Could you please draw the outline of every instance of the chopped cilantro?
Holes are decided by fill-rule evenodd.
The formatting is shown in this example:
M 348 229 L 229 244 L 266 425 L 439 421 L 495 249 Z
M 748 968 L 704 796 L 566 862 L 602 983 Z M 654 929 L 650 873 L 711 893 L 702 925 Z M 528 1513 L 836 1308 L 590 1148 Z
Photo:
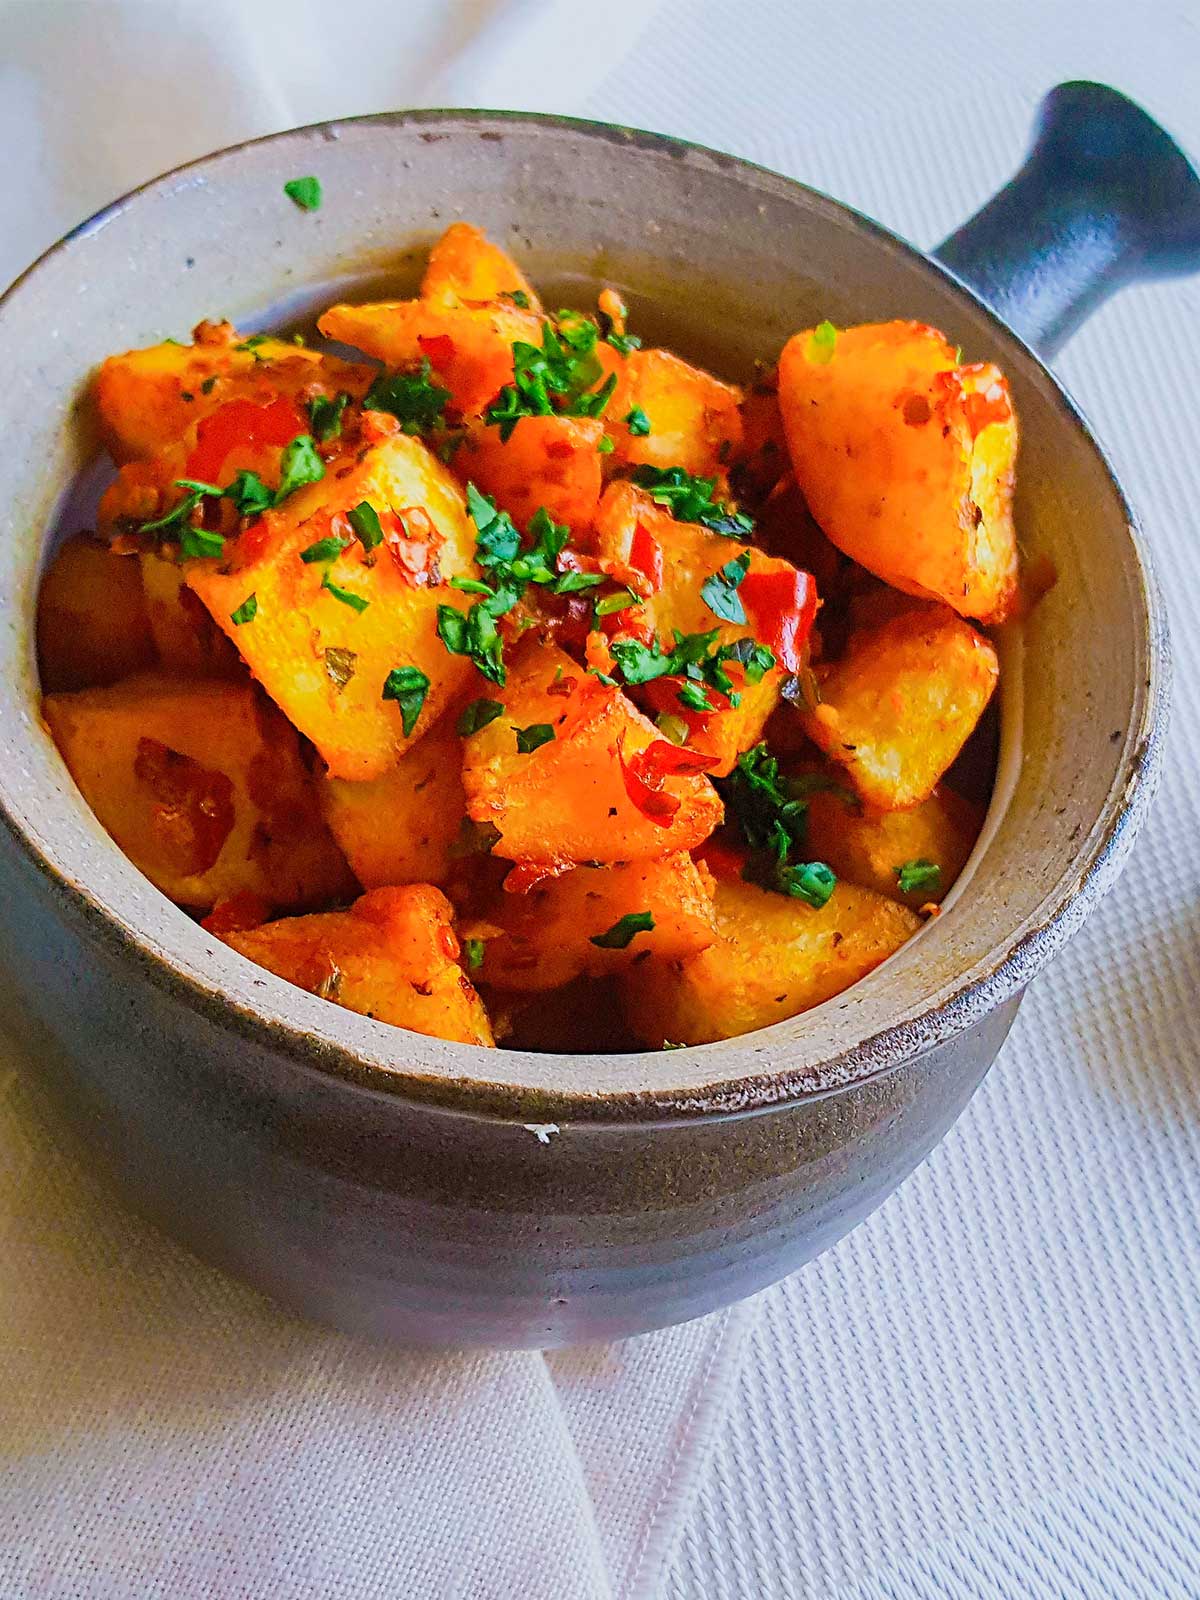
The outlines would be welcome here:
M 264 333 L 251 336 L 234 346 L 235 351 L 255 353 L 259 347 L 268 341 L 269 336 Z M 255 355 L 256 360 L 263 359 Z
M 529 296 L 524 290 L 505 291 L 502 296 L 518 308 L 528 310 L 531 304 Z
M 468 656 L 483 676 L 500 685 L 505 682 L 502 642 L 493 617 L 487 608 L 489 602 L 481 601 L 465 613 L 447 604 L 439 604 L 437 612 L 437 633 L 446 649 L 452 654 Z
M 484 568 L 495 568 L 511 562 L 516 556 L 520 547 L 520 535 L 509 514 L 497 509 L 493 500 L 479 492 L 473 483 L 468 483 L 466 493 L 467 509 L 477 528 L 476 561 Z
M 383 537 L 382 528 L 378 514 L 372 505 L 365 500 L 360 502 L 347 513 L 347 518 L 365 551 L 370 552 L 382 543 Z
M 806 355 L 809 362 L 818 365 L 826 365 L 833 359 L 837 340 L 837 329 L 830 321 L 824 320 L 815 329 L 809 339 L 806 349 Z
M 713 500 L 717 479 L 696 477 L 679 466 L 665 468 L 643 465 L 636 468 L 632 476 L 634 483 L 646 489 L 654 500 L 668 508 L 675 520 L 700 524 L 712 531 L 733 537 L 744 538 L 753 532 L 753 519 Z
M 183 524 L 180 533 L 180 553 L 185 558 L 211 558 L 224 556 L 225 538 L 218 533 Z
M 597 573 L 569 571 L 559 576 L 554 585 L 554 593 L 562 595 L 574 593 L 604 584 L 607 580 L 605 573 Z
M 900 892 L 906 894 L 916 891 L 934 891 L 939 888 L 941 879 L 941 869 L 939 864 L 922 858 L 908 861 L 895 868 Z
M 301 209 L 307 211 L 317 211 L 322 203 L 322 188 L 319 178 L 309 175 L 287 181 L 283 186 L 284 193 Z
M 313 436 L 320 442 L 327 443 L 340 437 L 344 412 L 351 399 L 349 392 L 341 391 L 333 399 L 320 395 L 315 396 L 309 401 L 308 409 Z
M 611 373 L 598 390 L 592 388 L 603 376 L 603 367 L 595 352 L 599 331 L 593 322 L 578 312 L 560 311 L 557 328 L 548 320 L 542 323 L 542 343 L 538 347 L 523 340 L 513 341 L 513 382 L 503 387 L 485 414 L 485 421 L 498 427 L 502 442 L 507 442 L 520 418 L 527 416 L 552 415 L 557 411 L 570 415 L 598 417 L 605 408 L 616 386 L 616 375 Z
M 635 406 L 626 414 L 624 420 L 632 436 L 648 436 L 651 432 L 651 425 L 650 420 L 646 413 L 641 407 Z
M 622 354 L 627 355 L 636 350 L 641 348 L 642 341 L 640 336 L 610 332 L 605 337 L 608 344 Z
M 652 931 L 656 927 L 650 910 L 625 914 L 605 932 L 591 937 L 589 941 L 600 948 L 611 949 L 626 949 L 634 937 L 639 933 Z
M 212 392 L 218 380 L 218 376 L 215 374 L 208 377 L 200 384 L 200 392 L 206 396 Z
M 321 587 L 326 590 L 337 600 L 359 613 L 365 611 L 370 603 L 368 599 L 333 583 L 327 571 L 323 577 Z
M 381 698 L 386 701 L 391 700 L 397 703 L 401 712 L 403 733 L 405 737 L 412 734 L 425 700 L 430 683 L 428 676 L 418 668 L 410 666 L 401 666 L 391 670 L 388 674 L 383 687 Z
M 349 542 L 337 535 L 330 535 L 315 542 L 299 553 L 299 557 L 302 562 L 309 564 L 332 561 L 346 548 Z
M 271 508 L 275 501 L 275 495 L 262 481 L 258 474 L 248 469 L 242 469 L 236 475 L 233 481 L 223 493 L 231 500 L 240 516 L 254 517 Z
M 642 604 L 642 599 L 626 587 L 618 592 L 604 597 L 596 602 L 594 610 L 597 618 L 613 615 Z
M 744 551 L 740 556 L 728 562 L 718 571 L 705 580 L 701 587 L 701 596 L 710 610 L 721 619 L 735 624 L 744 625 L 747 619 L 741 598 L 737 591 L 748 571 L 750 560 L 750 552 Z
M 299 434 L 284 448 L 281 459 L 280 482 L 273 501 L 276 506 L 301 487 L 321 480 L 325 474 L 325 466 L 318 453 L 313 437 L 308 434 Z
M 546 723 L 536 723 L 524 728 L 514 728 L 518 753 L 530 754 L 545 744 L 554 740 L 555 734 L 553 726 Z
M 480 595 L 491 596 L 495 593 L 490 585 L 480 580 L 455 575 L 450 580 L 450 586 L 461 592 Z
M 469 970 L 476 971 L 482 967 L 485 953 L 485 943 L 482 939 L 474 938 L 468 938 L 462 941 L 463 953 Z
M 710 712 L 715 709 L 709 700 L 702 684 L 691 681 L 685 681 L 680 688 L 677 695 L 678 702 L 687 709 L 699 712 Z
M 251 593 L 235 611 L 231 613 L 230 620 L 236 627 L 245 624 L 253 620 L 257 613 L 257 599 L 255 593 Z
M 194 490 L 179 500 L 168 512 L 156 519 L 142 523 L 138 531 L 142 533 L 159 532 L 169 528 L 184 524 L 207 491 Z
M 381 374 L 372 384 L 363 401 L 364 408 L 388 412 L 399 420 L 405 433 L 422 436 L 443 425 L 445 406 L 451 398 L 450 391 L 432 383 L 430 362 L 426 357 L 416 372 L 398 372 Z
M 798 797 L 790 781 L 780 776 L 777 760 L 762 742 L 738 756 L 734 770 L 717 784 L 727 804 L 727 818 L 736 824 L 752 853 L 742 875 L 768 889 L 800 899 L 818 909 L 827 902 L 836 884 L 836 876 L 825 863 L 793 860 L 803 849 L 807 832 L 808 802 Z
M 504 708 L 501 702 L 481 696 L 469 704 L 460 715 L 457 725 L 457 732 L 462 737 L 468 737 L 484 728 L 502 714 Z
M 778 886 L 781 892 L 804 901 L 815 909 L 820 909 L 828 902 L 837 883 L 836 875 L 828 865 L 821 861 L 780 866 Z
M 599 441 L 597 445 L 597 453 L 602 454 L 608 454 L 613 452 L 615 448 L 614 442 L 609 435 L 604 434 Z

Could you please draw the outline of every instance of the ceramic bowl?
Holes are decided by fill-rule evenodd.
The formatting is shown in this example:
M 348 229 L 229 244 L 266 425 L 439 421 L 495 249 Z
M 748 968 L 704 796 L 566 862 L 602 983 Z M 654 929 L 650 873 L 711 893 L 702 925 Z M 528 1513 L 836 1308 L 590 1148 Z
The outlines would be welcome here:
M 428 1344 L 549 1345 L 629 1334 L 703 1313 L 772 1282 L 835 1241 L 891 1192 L 949 1128 L 1000 1048 L 1024 988 L 1110 885 L 1146 812 L 1158 761 L 1168 682 L 1164 613 L 1129 506 L 1079 413 L 1021 334 L 1048 351 L 1106 291 L 1132 275 L 1195 266 L 1200 245 L 1200 186 L 1181 154 L 1141 111 L 1108 89 L 1070 84 L 1049 97 L 1031 159 L 1010 188 L 942 249 L 954 273 L 827 197 L 733 158 L 658 136 L 555 118 L 468 112 L 395 114 L 300 129 L 218 154 L 155 181 L 90 220 L 34 265 L 0 303 L 4 618 L 0 639 L 1 962 L 29 1051 L 134 1199 L 180 1239 L 303 1314 L 352 1330 Z M 1023 426 L 1018 519 L 1027 553 L 1053 561 L 1060 580 L 1019 633 L 1004 638 L 1000 776 L 981 844 L 949 908 L 865 982 L 809 1014 L 712 1047 L 606 1056 L 481 1050 L 397 1030 L 325 1003 L 246 962 L 166 901 L 118 851 L 81 800 L 38 717 L 34 601 L 68 491 L 98 454 L 84 389 L 107 352 L 186 333 L 204 315 L 226 314 L 246 326 L 291 325 L 333 298 L 412 290 L 426 246 L 458 216 L 481 223 L 558 299 L 584 304 L 602 282 L 627 291 L 636 327 L 738 377 L 812 321 L 919 317 L 1009 373 Z M 282 195 L 285 180 L 319 174 L 326 203 L 305 215 Z

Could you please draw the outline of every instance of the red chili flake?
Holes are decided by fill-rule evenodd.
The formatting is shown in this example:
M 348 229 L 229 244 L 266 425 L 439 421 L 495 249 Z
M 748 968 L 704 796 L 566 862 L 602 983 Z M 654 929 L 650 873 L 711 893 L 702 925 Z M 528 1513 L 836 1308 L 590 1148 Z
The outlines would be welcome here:
M 662 547 L 640 520 L 636 526 L 630 549 L 629 564 L 644 574 L 649 583 L 651 594 L 659 592 L 663 586 L 664 560 Z
M 815 582 L 809 573 L 791 568 L 774 572 L 747 573 L 739 589 L 744 605 L 754 624 L 756 637 L 771 649 L 779 665 L 789 673 L 798 673 L 803 665 L 803 651 L 815 619 L 817 608 L 817 592 Z
M 211 912 L 201 922 L 201 927 L 221 938 L 232 932 L 250 931 L 259 927 L 271 919 L 272 908 L 269 902 L 253 891 L 242 889 L 226 899 L 218 901 Z
M 536 862 L 521 862 L 516 864 L 505 877 L 502 887 L 505 893 L 524 895 L 530 892 L 543 882 L 558 877 L 570 869 L 574 863 L 568 860 L 556 860 L 548 863 Z
M 242 398 L 230 401 L 202 419 L 197 428 L 196 444 L 187 459 L 184 476 L 208 483 L 216 483 L 229 454 L 237 446 L 266 447 L 284 447 L 299 434 L 307 432 L 307 426 L 293 401 L 281 397 L 263 406 Z
M 651 820 L 663 826 L 669 825 L 680 805 L 679 799 L 665 791 L 663 787 L 667 776 L 693 776 L 710 769 L 714 764 L 714 757 L 706 752 L 694 751 L 658 738 L 626 762 L 622 742 L 618 742 L 617 755 L 627 794 L 636 807 Z
M 610 638 L 629 638 L 649 648 L 655 641 L 655 631 L 651 619 L 642 614 L 632 605 L 619 613 L 613 613 L 599 619 L 601 629 Z
M 443 925 L 439 930 L 439 941 L 444 954 L 452 961 L 457 961 L 460 953 L 459 942 L 451 928 Z
M 444 538 L 422 507 L 413 506 L 383 513 L 379 518 L 385 546 L 401 572 L 418 587 L 430 582 L 436 553 Z
M 453 360 L 455 353 L 455 345 L 450 335 L 418 335 L 418 343 L 422 351 L 429 359 L 433 366 L 440 369 Z
M 575 445 L 568 439 L 555 439 L 548 442 L 543 449 L 547 459 L 558 460 L 567 459 L 575 453 Z
M 574 692 L 578 680 L 573 676 L 566 676 L 553 680 L 546 688 L 547 696 L 568 697 Z

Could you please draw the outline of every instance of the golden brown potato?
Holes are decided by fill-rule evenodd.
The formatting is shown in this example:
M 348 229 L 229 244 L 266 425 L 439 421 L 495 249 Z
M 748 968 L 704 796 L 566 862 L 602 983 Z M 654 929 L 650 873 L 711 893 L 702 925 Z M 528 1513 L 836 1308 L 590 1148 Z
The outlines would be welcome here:
M 453 470 L 464 483 L 472 481 L 525 529 L 534 513 L 542 507 L 558 522 L 566 523 L 576 532 L 589 528 L 594 519 L 602 485 L 599 446 L 604 430 L 600 420 L 562 416 L 536 416 L 520 418 L 507 441 L 502 441 L 498 427 L 480 425 L 469 432 L 452 460 Z
M 840 993 L 875 968 L 920 927 L 920 919 L 905 906 L 856 886 L 839 882 L 827 904 L 818 911 L 799 901 L 732 878 L 717 883 L 714 904 L 720 938 L 704 951 L 683 961 L 649 960 L 631 969 L 623 981 L 627 1018 L 646 1045 L 699 1044 L 732 1037 L 789 1018 Z
M 624 968 L 651 954 L 663 958 L 684 957 L 704 948 L 715 940 L 711 880 L 686 853 L 609 867 L 578 867 L 535 886 L 526 893 L 503 893 L 487 912 L 480 979 L 514 992 L 557 988 L 584 973 L 596 976 Z
M 614 443 L 613 461 L 662 467 L 679 466 L 699 476 L 715 476 L 741 440 L 741 389 L 718 379 L 663 349 L 634 350 L 623 363 L 606 344 L 598 347 L 607 368 L 618 372 L 618 385 L 604 418 Z M 650 429 L 645 434 L 632 431 L 628 425 L 629 414 L 635 407 L 644 413 Z
M 451 225 L 432 248 L 420 290 L 420 298 L 447 306 L 479 305 L 523 296 L 530 311 L 541 311 L 540 301 L 526 278 L 506 252 L 486 238 L 481 230 L 466 222 L 458 222 Z
M 348 910 L 282 920 L 248 931 L 224 933 L 225 942 L 251 960 L 301 988 L 364 1015 L 421 1033 L 464 1043 L 491 1045 L 495 1043 L 484 1006 L 456 959 L 460 950 L 451 925 L 451 907 L 439 890 L 427 885 L 375 889 L 359 898 Z
M 364 451 L 332 462 L 321 480 L 294 493 L 277 512 L 268 512 L 227 548 L 226 556 L 186 562 L 187 581 L 241 653 L 252 673 L 300 731 L 313 741 L 334 776 L 362 781 L 381 777 L 456 697 L 472 671 L 466 658 L 449 654 L 437 634 L 438 605 L 466 606 L 468 598 L 449 586 L 451 576 L 473 576 L 475 535 L 457 482 L 420 441 L 394 431 Z M 399 667 L 415 668 L 429 679 L 428 693 L 412 730 L 405 734 L 400 704 L 382 696 L 390 672 Z M 384 537 L 377 549 L 367 552 L 346 518 L 364 500 L 378 514 Z M 303 554 L 329 540 L 350 540 L 335 558 L 303 560 Z M 233 619 L 252 594 L 256 598 L 253 618 L 236 624 Z
M 229 677 L 239 675 L 243 670 L 237 651 L 216 625 L 201 600 L 187 585 L 181 564 L 151 549 L 140 552 L 139 561 L 150 629 L 160 665 L 173 672 L 190 677 Z
M 310 430 L 302 402 L 313 394 L 335 395 L 343 390 L 361 399 L 375 376 L 370 368 L 337 360 L 289 341 L 260 336 L 247 341 L 228 323 L 202 323 L 195 329 L 193 346 L 170 341 L 107 358 L 96 375 L 95 392 L 103 439 L 117 463 L 152 458 L 184 438 L 194 443 L 197 425 L 232 401 L 240 400 L 264 407 L 283 399 L 291 401 L 296 423 L 290 436 Z M 185 475 L 213 481 L 201 468 L 210 464 L 203 459 Z
M 449 306 L 426 300 L 359 305 L 337 304 L 324 313 L 317 324 L 324 335 L 363 350 L 391 367 L 408 368 L 428 359 L 438 380 L 451 394 L 454 408 L 465 418 L 477 416 L 513 378 L 512 342 L 522 340 L 537 345 L 541 340 L 541 319 L 533 313 L 507 304 L 489 307 Z
M 82 534 L 63 543 L 43 579 L 38 599 L 37 642 L 40 679 L 44 691 L 66 691 L 109 684 L 150 665 L 156 656 L 137 560 L 113 554 L 105 545 Z
M 205 910 L 246 890 L 280 907 L 313 905 L 351 893 L 354 881 L 320 817 L 293 729 L 250 685 L 141 674 L 112 687 L 46 697 L 43 714 L 72 778 L 103 826 L 131 860 L 167 896 L 185 906 Z
M 443 886 L 452 875 L 455 859 L 453 852 L 467 810 L 462 781 L 462 742 L 456 731 L 452 714 L 403 753 L 393 770 L 368 783 L 328 778 L 318 788 L 326 822 L 364 888 L 423 882 Z
M 945 786 L 939 786 L 926 800 L 904 811 L 880 811 L 859 802 L 842 788 L 812 791 L 808 796 L 807 854 L 830 865 L 839 877 L 919 909 L 929 903 L 939 903 L 962 870 L 983 822 L 983 810 Z M 938 868 L 937 875 L 923 874 L 921 886 L 902 892 L 898 869 L 909 863 L 928 863 Z
M 1016 599 L 1017 551 L 1011 509 L 1018 426 L 1004 375 L 991 364 L 956 365 L 956 352 L 936 330 L 919 323 L 893 322 L 841 329 L 832 343 L 807 330 L 792 337 L 781 355 L 779 399 L 795 474 L 813 515 L 836 546 L 885 581 L 910 594 L 940 598 L 961 615 L 989 622 L 1004 620 Z
M 724 810 L 708 779 L 698 772 L 671 774 L 656 788 L 638 783 L 643 751 L 659 742 L 654 725 L 617 689 L 603 684 L 562 651 L 530 639 L 509 667 L 506 688 L 495 692 L 505 712 L 465 741 L 464 780 L 469 816 L 480 824 L 492 823 L 500 834 L 494 853 L 522 863 L 611 862 L 642 860 L 690 849 L 701 842 L 720 821 Z M 546 740 L 525 754 L 517 745 L 518 731 L 526 744 L 543 736 Z
M 880 625 L 854 633 L 842 658 L 814 668 L 822 703 L 800 713 L 806 733 L 827 755 L 845 769 L 863 800 L 886 811 L 908 807 L 928 798 L 961 749 L 988 704 L 998 679 L 998 660 L 992 643 L 943 605 L 919 605 L 906 610 Z

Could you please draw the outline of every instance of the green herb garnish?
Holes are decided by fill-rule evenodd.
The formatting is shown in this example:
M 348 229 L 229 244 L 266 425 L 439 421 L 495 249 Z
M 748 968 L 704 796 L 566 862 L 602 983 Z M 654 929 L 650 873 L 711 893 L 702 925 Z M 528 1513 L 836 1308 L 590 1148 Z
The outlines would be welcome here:
M 696 477 L 679 466 L 665 468 L 643 465 L 635 468 L 632 477 L 634 483 L 646 489 L 654 500 L 668 508 L 675 520 L 700 524 L 712 531 L 733 537 L 745 538 L 753 532 L 754 522 L 747 516 L 713 500 L 717 479 Z
M 604 597 L 596 602 L 594 609 L 597 618 L 613 615 L 642 604 L 642 599 L 626 587 L 618 592 Z
M 608 454 L 613 452 L 615 448 L 614 440 L 607 434 L 603 434 L 596 447 L 598 454 Z
M 322 203 L 323 196 L 321 182 L 316 176 L 308 175 L 287 181 L 283 186 L 284 193 L 301 209 L 307 211 L 317 211 Z
M 826 904 L 836 885 L 836 876 L 825 863 L 799 860 L 807 835 L 808 803 L 798 796 L 788 780 L 780 776 L 778 762 L 764 742 L 739 755 L 734 771 L 716 783 L 726 802 L 728 820 L 736 824 L 751 852 L 742 876 L 768 889 L 800 899 L 817 909 Z
M 183 524 L 180 533 L 180 553 L 185 559 L 204 558 L 218 558 L 224 555 L 225 541 L 223 536 L 219 533 Z
M 307 433 L 295 437 L 284 449 L 281 459 L 280 484 L 275 493 L 274 505 L 278 506 L 285 499 L 301 487 L 321 480 L 325 474 L 325 466 L 318 453 L 313 437 Z
M 718 571 L 705 580 L 701 587 L 701 596 L 713 614 L 726 621 L 743 626 L 747 619 L 742 601 L 737 591 L 748 571 L 750 560 L 750 553 L 746 551 L 738 557 L 728 562 Z
M 425 358 L 417 371 L 382 374 L 373 382 L 363 401 L 364 408 L 387 412 L 399 419 L 403 431 L 411 435 L 424 435 L 444 425 L 444 408 L 451 398 L 451 392 L 431 382 L 431 363 Z
M 452 654 L 468 656 L 483 676 L 502 686 L 506 679 L 502 643 L 493 615 L 486 609 L 489 601 L 480 601 L 465 613 L 453 606 L 440 604 L 437 611 L 437 632 L 445 648 Z
M 569 571 L 559 576 L 554 585 L 554 593 L 560 595 L 574 593 L 601 585 L 607 581 L 606 574 L 600 573 Z
M 597 417 L 602 414 L 616 386 L 616 375 L 611 373 L 598 390 L 592 388 L 603 376 L 603 367 L 594 350 L 599 336 L 596 325 L 578 312 L 559 311 L 556 328 L 549 320 L 543 321 L 540 347 L 519 339 L 512 344 L 514 370 L 513 383 L 504 386 L 485 414 L 485 421 L 498 427 L 502 443 L 508 440 L 521 417 L 556 414 Z
M 381 698 L 385 701 L 396 701 L 401 712 L 403 734 L 407 738 L 413 731 L 424 703 L 430 684 L 428 676 L 419 669 L 411 666 L 401 666 L 391 670 L 388 674 L 383 687 Z
M 482 939 L 468 938 L 461 943 L 468 970 L 477 971 L 482 967 L 485 953 L 485 944 Z
M 235 611 L 231 613 L 230 620 L 236 627 L 245 624 L 253 620 L 257 613 L 257 599 L 255 593 L 251 593 Z
M 504 707 L 502 703 L 482 696 L 474 700 L 465 707 L 457 722 L 457 732 L 462 737 L 469 737 L 488 725 L 503 713 Z
M 347 519 L 366 552 L 370 552 L 382 543 L 383 533 L 378 513 L 370 503 L 364 500 L 347 512 Z
M 651 425 L 649 417 L 641 407 L 635 406 L 626 414 L 624 421 L 632 436 L 648 436 L 651 432 Z
M 941 865 L 922 858 L 908 861 L 895 868 L 900 892 L 906 894 L 916 891 L 935 891 L 939 888 L 941 879 Z
M 605 932 L 591 937 L 589 941 L 600 948 L 613 949 L 626 949 L 637 934 L 654 930 L 655 924 L 651 911 L 641 911 L 624 915 Z
M 313 397 L 307 404 L 313 436 L 320 442 L 327 443 L 341 436 L 344 411 L 352 398 L 348 392 L 340 391 L 333 399 L 319 395 Z
M 518 753 L 530 754 L 545 744 L 555 739 L 555 732 L 552 724 L 539 723 L 523 728 L 514 728 Z
M 350 542 L 334 534 L 318 540 L 299 553 L 299 559 L 306 564 L 328 562 L 337 558 Z
M 816 327 L 807 344 L 806 355 L 810 363 L 818 365 L 826 365 L 833 359 L 837 340 L 837 329 L 830 321 L 824 320 Z
M 368 599 L 344 588 L 331 581 L 330 575 L 327 571 L 323 577 L 321 587 L 327 591 L 337 600 L 359 613 L 365 611 L 370 603 Z

